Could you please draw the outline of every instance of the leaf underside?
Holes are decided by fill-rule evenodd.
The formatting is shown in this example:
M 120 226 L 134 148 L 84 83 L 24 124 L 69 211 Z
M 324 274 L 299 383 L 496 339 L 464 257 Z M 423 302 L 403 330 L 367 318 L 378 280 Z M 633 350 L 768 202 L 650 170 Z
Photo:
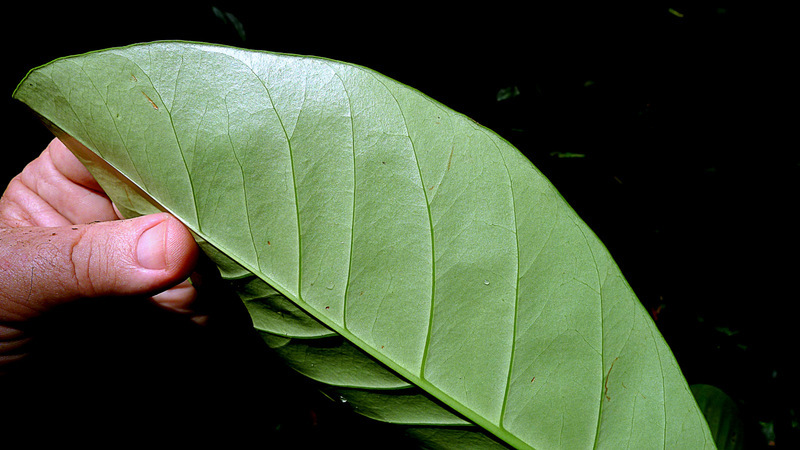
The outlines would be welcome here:
M 670 350 L 603 245 L 540 172 L 521 153 L 496 134 L 417 91 L 366 68 L 321 58 L 286 55 L 186 42 L 154 42 L 63 58 L 31 71 L 13 94 L 39 114 L 83 161 L 122 211 L 129 216 L 167 210 L 186 224 L 240 295 L 265 341 L 300 372 L 332 388 L 364 415 L 380 420 L 423 427 L 412 430 L 420 438 L 439 443 L 496 443 L 469 429 L 483 431 L 512 447 L 705 448 L 715 444 Z

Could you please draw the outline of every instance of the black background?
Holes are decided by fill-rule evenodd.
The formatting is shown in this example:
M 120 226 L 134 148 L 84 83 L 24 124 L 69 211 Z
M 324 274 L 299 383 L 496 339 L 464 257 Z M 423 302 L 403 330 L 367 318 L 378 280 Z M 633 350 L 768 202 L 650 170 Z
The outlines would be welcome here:
M 2 179 L 8 180 L 45 147 L 52 135 L 10 95 L 28 70 L 62 56 L 142 41 L 178 39 L 213 42 L 256 49 L 322 56 L 368 66 L 419 90 L 499 133 L 532 159 L 605 243 L 646 308 L 657 313 L 657 325 L 671 346 L 690 384 L 707 383 L 725 390 L 740 406 L 751 449 L 773 444 L 785 449 L 798 442 L 797 295 L 797 197 L 800 180 L 793 92 L 798 72 L 788 63 L 798 57 L 783 21 L 786 11 L 747 7 L 711 8 L 632 7 L 618 8 L 491 3 L 438 10 L 436 4 L 372 6 L 283 7 L 255 2 L 195 2 L 188 6 L 123 4 L 94 6 L 21 4 L 5 7 L 4 119 Z M 284 373 L 242 329 L 238 316 L 223 315 L 203 330 L 133 300 L 109 299 L 67 307 L 39 325 L 47 331 L 35 369 L 0 383 L 14 427 L 26 439 L 101 440 L 147 438 L 168 430 L 168 437 L 181 441 L 206 436 L 226 436 L 230 443 L 254 437 L 273 443 L 285 439 L 306 442 L 370 442 L 363 423 L 311 393 L 298 400 Z M 233 14 L 244 26 L 245 40 L 211 8 Z M 498 102 L 498 90 L 516 86 L 519 96 Z M 762 430 L 772 424 L 775 436 Z

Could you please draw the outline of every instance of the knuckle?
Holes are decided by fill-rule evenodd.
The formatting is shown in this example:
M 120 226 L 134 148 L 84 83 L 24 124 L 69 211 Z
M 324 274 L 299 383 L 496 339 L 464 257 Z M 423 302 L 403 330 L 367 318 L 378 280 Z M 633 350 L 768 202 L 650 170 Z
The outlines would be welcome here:
M 36 246 L 36 250 L 31 261 L 31 271 L 32 277 L 39 279 L 34 281 L 36 283 L 55 282 L 62 286 L 59 288 L 72 292 L 76 292 L 81 283 L 79 275 L 75 265 L 72 262 L 75 244 L 71 243 L 65 246 L 57 245 L 49 241 L 42 241 Z M 57 273 L 56 277 L 52 276 Z
M 70 269 L 76 291 L 88 296 L 95 296 L 103 294 L 103 290 L 101 280 L 107 279 L 108 267 L 108 262 L 104 256 L 104 244 L 97 236 L 87 233 L 88 227 L 83 226 L 79 227 L 72 227 L 72 231 L 82 233 L 69 246 L 64 247 L 65 258 Z

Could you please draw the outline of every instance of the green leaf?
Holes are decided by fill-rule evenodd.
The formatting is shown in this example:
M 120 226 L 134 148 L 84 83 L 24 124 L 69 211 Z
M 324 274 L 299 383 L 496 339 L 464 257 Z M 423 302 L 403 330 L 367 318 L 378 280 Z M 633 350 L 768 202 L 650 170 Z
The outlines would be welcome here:
M 700 408 L 707 420 L 712 434 L 719 449 L 735 450 L 744 448 L 744 425 L 735 402 L 730 397 L 717 387 L 703 384 L 694 384 L 691 388 Z
M 257 328 L 290 365 L 322 382 L 368 417 L 426 427 L 415 430 L 418 436 L 486 441 L 481 430 L 514 447 L 702 448 L 715 446 L 708 427 L 670 350 L 603 245 L 540 172 L 521 153 L 496 134 L 417 91 L 366 68 L 320 58 L 292 56 L 195 43 L 161 42 L 112 49 L 61 59 L 32 70 L 13 95 L 30 106 L 87 165 L 124 213 L 134 215 L 164 209 L 184 222 L 242 296 Z M 477 426 L 452 429 L 466 420 Z

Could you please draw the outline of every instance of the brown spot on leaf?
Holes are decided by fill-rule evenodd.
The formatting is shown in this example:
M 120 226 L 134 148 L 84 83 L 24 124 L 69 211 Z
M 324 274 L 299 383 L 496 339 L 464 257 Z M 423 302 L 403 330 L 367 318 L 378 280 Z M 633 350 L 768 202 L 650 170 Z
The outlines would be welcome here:
M 143 90 L 142 93 L 147 100 L 155 110 L 159 110 L 159 108 L 154 102 Z

